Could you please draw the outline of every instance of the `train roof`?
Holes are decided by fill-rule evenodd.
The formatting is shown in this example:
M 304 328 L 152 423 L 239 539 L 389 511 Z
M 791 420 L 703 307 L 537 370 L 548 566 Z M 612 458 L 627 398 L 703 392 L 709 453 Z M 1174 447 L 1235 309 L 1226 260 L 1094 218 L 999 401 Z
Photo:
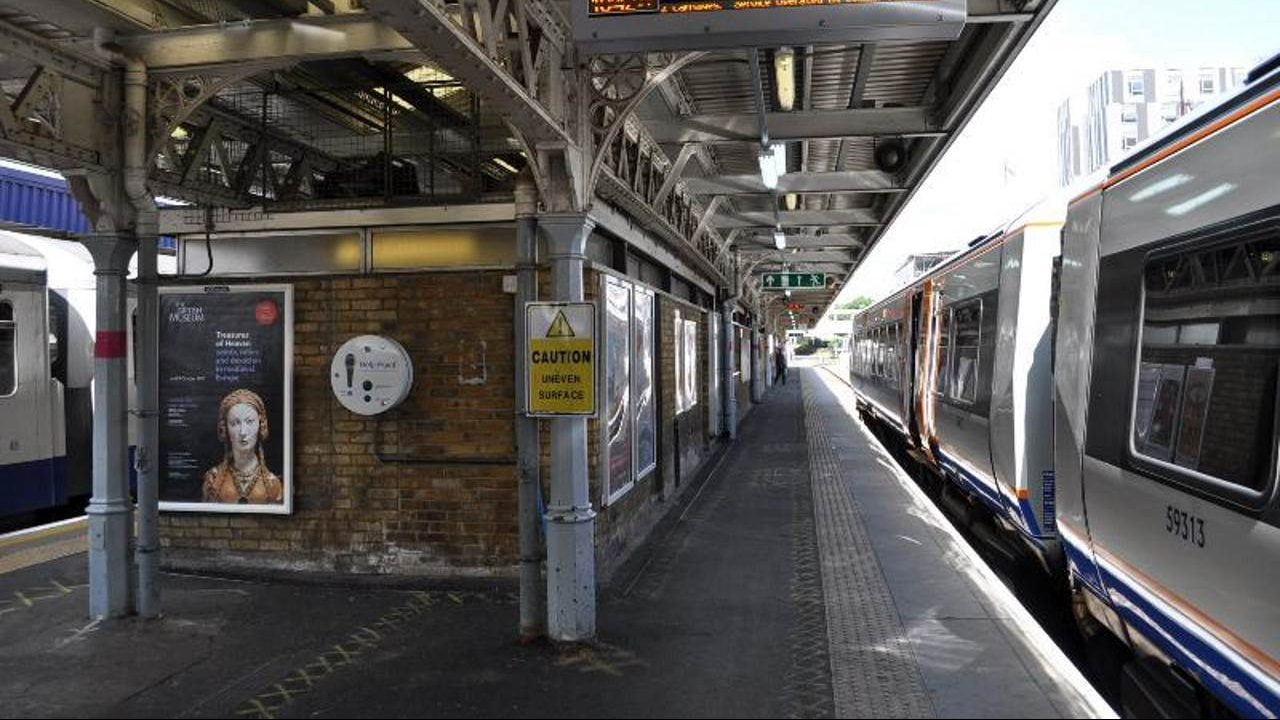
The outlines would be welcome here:
M 0 231 L 0 281 L 44 284 L 46 276 L 47 263 L 42 252 L 23 241 L 22 236 L 15 233 Z
M 1065 222 L 1067 205 L 1065 197 L 1057 194 L 1036 203 L 992 232 L 978 237 L 921 276 L 896 289 L 888 295 L 859 312 L 877 309 L 889 302 L 899 299 L 902 295 L 926 281 L 943 274 L 975 253 L 983 252 L 991 244 L 1001 239 L 1019 232 L 1028 226 L 1061 225 Z

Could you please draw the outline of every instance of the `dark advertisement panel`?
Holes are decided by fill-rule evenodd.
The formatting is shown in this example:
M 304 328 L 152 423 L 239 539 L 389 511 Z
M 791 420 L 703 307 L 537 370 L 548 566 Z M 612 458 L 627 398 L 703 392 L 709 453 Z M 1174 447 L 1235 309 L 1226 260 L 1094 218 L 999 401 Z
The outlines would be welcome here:
M 290 513 L 292 508 L 292 287 L 287 285 L 245 285 L 239 286 L 160 288 L 159 410 L 160 416 L 159 474 L 161 509 L 168 511 Z

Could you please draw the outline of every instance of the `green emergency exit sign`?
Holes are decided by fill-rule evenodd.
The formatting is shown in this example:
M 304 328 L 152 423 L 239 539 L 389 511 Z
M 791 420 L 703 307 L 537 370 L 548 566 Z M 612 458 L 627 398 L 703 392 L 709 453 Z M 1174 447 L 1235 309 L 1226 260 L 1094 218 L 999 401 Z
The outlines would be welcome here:
M 811 289 L 825 289 L 827 284 L 827 273 L 765 273 L 764 278 L 764 286 L 765 290 Z

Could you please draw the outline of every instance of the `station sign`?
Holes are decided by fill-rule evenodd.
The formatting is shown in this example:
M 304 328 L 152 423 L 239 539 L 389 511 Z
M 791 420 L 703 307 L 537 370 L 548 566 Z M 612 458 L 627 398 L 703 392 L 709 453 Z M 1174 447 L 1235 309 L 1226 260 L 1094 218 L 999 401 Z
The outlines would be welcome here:
M 959 36 L 967 15 L 966 0 L 573 0 L 572 9 L 575 44 L 583 55 L 637 52 L 887 41 L 953 40 Z
M 594 304 L 583 302 L 526 302 L 526 413 L 532 416 L 593 416 L 596 412 L 596 381 L 597 373 L 596 344 L 596 309 Z
M 827 273 L 766 273 L 763 277 L 763 289 L 770 290 L 823 289 L 827 288 Z

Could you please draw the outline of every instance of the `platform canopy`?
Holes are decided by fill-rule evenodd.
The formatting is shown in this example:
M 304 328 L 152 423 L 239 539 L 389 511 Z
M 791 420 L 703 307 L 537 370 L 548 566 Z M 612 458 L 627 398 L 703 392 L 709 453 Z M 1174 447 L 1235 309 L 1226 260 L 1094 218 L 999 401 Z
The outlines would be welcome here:
M 805 302 L 827 306 L 906 203 L 1048 12 L 1054 0 L 935 0 L 863 3 L 701 3 L 761 25 L 752 12 L 862 12 L 874 4 L 890 17 L 918 7 L 938 9 L 936 28 L 913 23 L 822 31 L 739 32 L 729 43 L 610 44 L 587 40 L 573 25 L 589 15 L 587 1 L 505 0 L 0 0 L 0 156 L 68 170 L 117 167 L 116 148 L 100 129 L 112 116 L 105 77 L 122 56 L 142 62 L 148 71 L 151 191 L 216 209 L 265 207 L 283 210 L 511 202 L 516 174 L 532 163 L 545 201 L 564 183 L 585 208 L 608 205 L 733 295 L 772 304 L 774 295 L 758 293 L 763 272 L 824 272 L 829 287 L 806 291 Z M 592 1 L 595 8 L 649 5 Z M 699 3 L 652 3 L 695 10 Z

